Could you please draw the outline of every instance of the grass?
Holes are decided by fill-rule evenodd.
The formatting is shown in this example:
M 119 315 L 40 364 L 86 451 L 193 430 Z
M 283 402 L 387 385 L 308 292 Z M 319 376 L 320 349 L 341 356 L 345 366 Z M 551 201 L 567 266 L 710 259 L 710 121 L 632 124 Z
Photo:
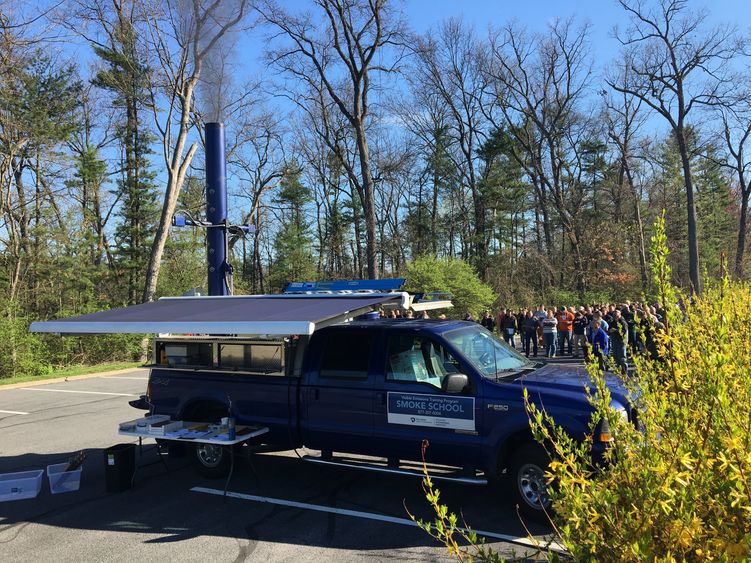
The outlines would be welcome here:
M 95 373 L 140 367 L 142 362 L 114 362 L 95 365 L 76 365 L 64 367 L 45 375 L 27 375 L 23 374 L 15 376 L 0 378 L 0 386 L 12 384 L 74 376 Z

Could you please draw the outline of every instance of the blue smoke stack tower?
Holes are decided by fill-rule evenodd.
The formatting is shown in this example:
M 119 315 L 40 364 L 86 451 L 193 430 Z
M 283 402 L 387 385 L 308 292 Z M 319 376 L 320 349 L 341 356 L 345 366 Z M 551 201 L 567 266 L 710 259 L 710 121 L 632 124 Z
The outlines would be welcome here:
M 227 281 L 227 275 L 231 273 L 231 266 L 226 262 L 227 246 L 227 198 L 224 124 L 217 122 L 205 124 L 205 148 L 207 219 L 209 224 L 207 230 L 208 295 L 230 295 L 230 290 Z

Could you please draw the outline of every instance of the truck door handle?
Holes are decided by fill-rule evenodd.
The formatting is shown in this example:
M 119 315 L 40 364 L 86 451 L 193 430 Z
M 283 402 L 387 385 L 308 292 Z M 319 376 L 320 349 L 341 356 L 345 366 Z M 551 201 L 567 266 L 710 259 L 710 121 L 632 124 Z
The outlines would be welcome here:
M 381 405 L 385 405 L 386 403 L 386 394 L 384 393 L 379 393 L 381 404 Z
M 314 391 L 314 400 L 319 400 L 320 396 L 320 390 L 317 388 L 315 388 Z

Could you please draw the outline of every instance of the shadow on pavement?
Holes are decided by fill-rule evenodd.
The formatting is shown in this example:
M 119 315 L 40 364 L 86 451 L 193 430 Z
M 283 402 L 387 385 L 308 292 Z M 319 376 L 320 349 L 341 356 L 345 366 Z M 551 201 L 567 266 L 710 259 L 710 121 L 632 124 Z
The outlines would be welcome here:
M 198 536 L 225 536 L 251 542 L 258 541 L 364 550 L 395 549 L 416 546 L 435 546 L 434 541 L 419 529 L 347 516 L 191 492 L 192 486 L 223 489 L 224 481 L 205 479 L 194 471 L 188 458 L 169 459 L 169 472 L 160 464 L 139 468 L 134 489 L 119 493 L 105 492 L 103 449 L 89 449 L 84 463 L 80 491 L 52 496 L 45 478 L 40 495 L 34 499 L 0 503 L 0 543 L 10 541 L 28 522 L 73 529 L 158 534 L 157 538 L 145 539 L 145 543 L 171 543 Z M 239 461 L 229 491 L 403 518 L 408 518 L 407 508 L 418 517 L 430 519 L 432 515 L 422 493 L 419 479 L 392 476 L 309 464 L 288 454 L 252 455 L 252 469 L 245 460 Z M 520 523 L 511 502 L 486 488 L 439 483 L 442 501 L 474 528 L 525 538 L 528 534 Z M 76 452 L 60 452 L 46 455 L 32 454 L 0 458 L 0 473 L 27 470 L 65 461 Z M 145 453 L 141 461 L 147 463 L 157 460 L 154 449 Z M 530 531 L 537 534 L 547 533 L 544 528 L 530 525 Z

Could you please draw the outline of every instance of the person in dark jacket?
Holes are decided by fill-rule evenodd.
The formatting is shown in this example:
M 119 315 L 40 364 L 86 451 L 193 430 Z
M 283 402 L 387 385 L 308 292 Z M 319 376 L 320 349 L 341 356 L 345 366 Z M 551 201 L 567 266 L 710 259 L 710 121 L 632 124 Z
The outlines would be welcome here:
M 500 329 L 504 339 L 512 348 L 515 348 L 514 335 L 516 331 L 517 323 L 516 317 L 513 314 L 510 309 L 506 309 L 504 315 L 501 320 Z
M 600 320 L 596 318 L 593 322 L 591 335 L 589 339 L 592 350 L 593 357 L 597 359 L 601 371 L 605 369 L 605 357 L 607 357 L 609 353 L 609 338 L 605 331 L 602 329 Z
M 485 327 L 490 333 L 494 332 L 496 324 L 495 320 L 493 316 L 489 310 L 486 310 L 481 320 L 481 325 Z
M 634 304 L 626 304 L 622 310 L 622 314 L 628 326 L 628 346 L 633 354 L 638 353 L 638 344 L 636 336 L 636 326 L 638 322 L 637 313 L 637 306 Z
M 645 311 L 639 310 L 638 312 L 639 322 L 638 326 L 639 338 L 643 340 L 645 354 L 653 361 L 659 361 L 659 355 L 655 335 L 663 326 L 655 316 L 654 317 Z
M 527 358 L 530 354 L 530 345 L 532 346 L 534 358 L 538 356 L 538 345 L 537 332 L 540 325 L 538 319 L 533 314 L 529 309 L 521 322 L 522 345 Z
M 572 343 L 573 351 L 573 358 L 579 358 L 579 349 L 581 348 L 586 360 L 588 357 L 588 349 L 586 337 L 586 329 L 590 322 L 584 315 L 582 311 L 578 311 L 575 315 L 572 328 L 573 332 L 573 339 Z
M 627 372 L 627 349 L 629 328 L 626 320 L 624 319 L 620 310 L 616 309 L 612 314 L 612 322 L 609 326 L 607 333 L 610 340 L 610 352 L 613 357 L 616 364 L 624 374 Z

